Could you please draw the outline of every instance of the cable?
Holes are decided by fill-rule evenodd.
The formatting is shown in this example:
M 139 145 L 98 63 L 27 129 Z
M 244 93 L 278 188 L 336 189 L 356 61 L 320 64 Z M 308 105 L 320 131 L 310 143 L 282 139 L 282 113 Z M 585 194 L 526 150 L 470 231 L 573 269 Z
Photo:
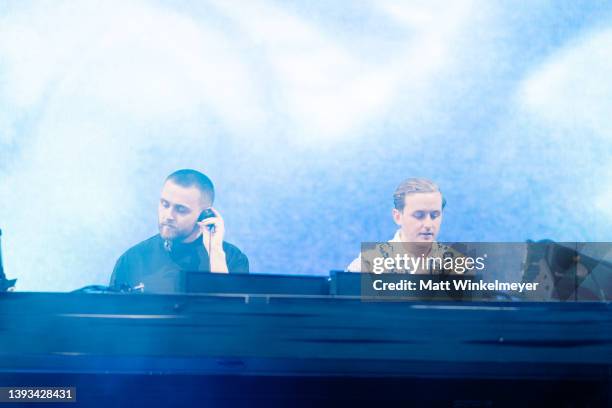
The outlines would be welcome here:
M 209 263 L 209 272 L 213 272 L 212 269 L 212 255 L 211 251 L 212 245 L 212 235 L 213 231 L 212 229 L 208 229 L 209 237 L 208 249 Z

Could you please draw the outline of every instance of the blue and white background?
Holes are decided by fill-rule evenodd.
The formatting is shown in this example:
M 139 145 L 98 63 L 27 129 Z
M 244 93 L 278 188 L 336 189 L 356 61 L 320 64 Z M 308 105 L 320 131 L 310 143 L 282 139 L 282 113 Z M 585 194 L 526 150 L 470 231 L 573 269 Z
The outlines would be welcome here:
M 325 274 L 331 269 L 342 269 L 358 254 L 361 241 L 388 240 L 396 229 L 390 217 L 393 190 L 402 179 L 413 175 L 437 180 L 448 199 L 441 241 L 520 241 L 545 238 L 570 241 L 612 241 L 612 3 L 601 1 L 324 1 L 38 1 L 0 0 L 0 224 L 6 274 L 19 279 L 18 290 L 70 290 L 87 284 L 106 284 L 116 258 L 128 247 L 156 233 L 157 198 L 165 175 L 179 168 L 193 167 L 207 173 L 217 185 L 217 207 L 227 220 L 228 238 L 249 256 L 253 272 Z

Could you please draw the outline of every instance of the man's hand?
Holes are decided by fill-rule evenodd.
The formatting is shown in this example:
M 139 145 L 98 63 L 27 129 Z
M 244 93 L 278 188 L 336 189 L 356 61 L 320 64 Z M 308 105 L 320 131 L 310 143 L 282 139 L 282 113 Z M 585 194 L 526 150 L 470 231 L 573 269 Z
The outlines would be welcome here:
M 228 273 L 228 270 L 225 255 L 222 244 L 225 232 L 225 228 L 223 219 L 217 210 L 211 207 L 210 209 L 215 215 L 215 217 L 208 218 L 198 223 L 202 234 L 204 248 L 208 253 L 210 261 L 210 268 L 211 272 Z M 213 226 L 212 231 L 208 226 Z

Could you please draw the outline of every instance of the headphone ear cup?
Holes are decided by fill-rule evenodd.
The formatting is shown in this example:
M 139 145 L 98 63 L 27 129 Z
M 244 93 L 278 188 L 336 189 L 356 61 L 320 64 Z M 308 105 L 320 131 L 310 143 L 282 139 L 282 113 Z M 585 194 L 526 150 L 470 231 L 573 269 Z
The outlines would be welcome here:
M 199 216 L 198 218 L 198 222 L 200 222 L 208 218 L 214 218 L 215 216 L 214 212 L 209 208 L 208 208 L 204 210 L 203 210 Z

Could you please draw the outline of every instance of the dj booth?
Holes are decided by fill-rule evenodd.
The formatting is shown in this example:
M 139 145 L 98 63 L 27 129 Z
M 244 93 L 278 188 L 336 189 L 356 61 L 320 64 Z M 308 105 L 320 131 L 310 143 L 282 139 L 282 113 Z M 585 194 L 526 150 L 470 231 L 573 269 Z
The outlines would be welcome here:
M 107 293 L 0 293 L 0 386 L 76 387 L 77 402 L 91 406 L 199 405 L 204 406 L 266 406 L 339 404 L 397 404 L 453 406 L 541 406 L 562 401 L 567 406 L 610 406 L 612 399 L 612 305 L 608 302 L 524 302 L 489 299 L 467 301 L 410 299 L 399 301 L 367 301 L 354 294 L 355 278 L 339 274 L 333 277 L 201 274 L 185 276 L 199 292 L 174 295 Z

